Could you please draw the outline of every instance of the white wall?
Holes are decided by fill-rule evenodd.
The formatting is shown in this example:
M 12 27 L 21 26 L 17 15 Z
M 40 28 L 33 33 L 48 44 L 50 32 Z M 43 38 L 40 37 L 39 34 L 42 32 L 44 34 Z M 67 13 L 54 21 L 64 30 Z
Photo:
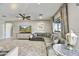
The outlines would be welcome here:
M 50 33 L 51 31 L 51 25 L 50 21 L 33 21 L 32 24 L 32 33 L 37 32 L 42 32 L 47 33 L 45 32 Z M 44 27 L 42 29 L 39 27 Z
M 0 39 L 3 39 L 3 23 L 5 22 L 1 21 L 0 22 Z
M 48 32 L 46 33 L 51 33 L 52 31 L 51 26 L 51 22 L 49 21 L 36 21 L 34 20 L 30 22 L 30 23 L 32 27 L 32 33 L 38 32 L 39 33 L 40 32 L 45 33 Z M 19 33 L 19 23 L 22 23 L 20 22 L 14 22 L 13 27 L 13 37 L 17 36 L 14 34 Z M 40 26 L 40 24 L 45 28 L 41 29 L 39 28 Z
M 73 30 L 78 36 L 79 37 L 79 6 L 75 6 L 77 5 L 74 3 L 70 4 L 68 4 L 68 8 L 69 16 L 69 24 L 70 30 Z M 79 48 L 79 44 L 78 44 L 77 44 L 78 49 Z M 78 37 L 78 42 L 79 43 L 79 39 Z
M 78 27 L 79 23 L 79 6 L 75 6 L 77 5 L 74 3 L 72 4 L 68 4 L 69 8 L 68 6 L 69 11 L 68 9 L 69 15 L 69 25 L 70 29 L 71 29 L 77 33 L 78 36 L 79 34 L 79 25 Z

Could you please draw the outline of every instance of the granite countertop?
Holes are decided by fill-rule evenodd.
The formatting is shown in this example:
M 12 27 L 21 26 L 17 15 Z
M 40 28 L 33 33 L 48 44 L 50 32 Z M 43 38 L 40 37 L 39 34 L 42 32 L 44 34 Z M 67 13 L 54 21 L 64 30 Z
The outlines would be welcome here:
M 57 53 L 63 56 L 79 56 L 79 50 L 74 48 L 75 49 L 71 50 L 67 49 L 67 46 L 64 44 L 55 44 L 53 47 L 53 48 L 55 51 Z

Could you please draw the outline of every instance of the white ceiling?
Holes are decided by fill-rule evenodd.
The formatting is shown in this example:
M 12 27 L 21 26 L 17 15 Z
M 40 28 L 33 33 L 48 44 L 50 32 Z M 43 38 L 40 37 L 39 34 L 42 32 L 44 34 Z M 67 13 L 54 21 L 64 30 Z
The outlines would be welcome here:
M 39 18 L 39 14 L 43 14 L 43 18 L 45 21 L 47 17 L 47 19 L 52 16 L 53 16 L 53 15 L 61 5 L 61 3 L 43 3 L 39 4 L 35 3 L 19 3 L 15 4 L 9 3 L 0 3 L 0 20 L 5 20 L 3 21 L 11 20 L 15 20 L 19 18 L 20 16 L 17 14 L 21 13 L 25 13 L 28 17 L 30 15 L 31 16 L 31 20 L 38 20 L 39 19 L 38 16 Z M 12 5 L 14 5 L 13 7 L 12 9 Z M 14 9 L 13 10 L 13 8 L 14 8 Z

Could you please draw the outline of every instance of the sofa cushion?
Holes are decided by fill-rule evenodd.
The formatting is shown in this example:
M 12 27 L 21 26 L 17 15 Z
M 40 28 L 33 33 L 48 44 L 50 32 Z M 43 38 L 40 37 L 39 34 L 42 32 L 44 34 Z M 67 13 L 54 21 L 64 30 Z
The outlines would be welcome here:
M 44 41 L 44 38 L 40 37 L 33 37 L 29 39 L 32 41 Z

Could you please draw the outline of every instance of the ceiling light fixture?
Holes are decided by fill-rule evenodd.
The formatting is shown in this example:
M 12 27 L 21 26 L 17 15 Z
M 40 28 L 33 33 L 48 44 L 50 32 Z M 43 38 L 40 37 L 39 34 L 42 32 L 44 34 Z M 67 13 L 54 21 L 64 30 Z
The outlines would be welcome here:
M 40 5 L 40 3 L 36 3 L 39 5 Z
M 43 14 L 39 14 L 39 18 L 42 19 L 43 18 Z
M 2 17 L 6 17 L 6 15 L 2 15 Z

